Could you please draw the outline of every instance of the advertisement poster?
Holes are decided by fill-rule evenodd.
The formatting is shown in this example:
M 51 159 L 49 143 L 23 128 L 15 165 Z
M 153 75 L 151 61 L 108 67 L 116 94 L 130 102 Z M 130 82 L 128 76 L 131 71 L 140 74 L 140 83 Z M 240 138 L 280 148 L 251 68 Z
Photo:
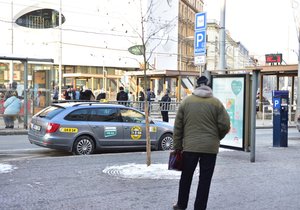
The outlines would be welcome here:
M 224 146 L 233 147 L 243 149 L 244 137 L 244 105 L 245 77 L 238 76 L 240 77 L 214 77 L 212 82 L 213 86 L 212 88 L 214 96 L 220 100 L 223 104 L 227 111 L 229 115 L 231 124 L 231 129 L 230 131 L 221 142 L 221 145 Z

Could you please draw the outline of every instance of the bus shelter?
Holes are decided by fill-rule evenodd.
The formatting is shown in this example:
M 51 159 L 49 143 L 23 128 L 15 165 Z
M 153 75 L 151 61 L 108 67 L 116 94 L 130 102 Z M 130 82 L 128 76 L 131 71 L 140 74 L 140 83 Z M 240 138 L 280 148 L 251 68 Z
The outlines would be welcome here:
M 28 110 L 29 112 L 28 105 L 28 95 L 27 95 L 29 90 L 28 85 L 28 62 L 38 62 L 49 63 L 53 63 L 54 61 L 55 60 L 51 59 L 34 58 L 22 57 L 4 56 L 0 56 L 0 60 L 15 61 L 20 61 L 24 66 L 24 109 L 24 129 L 27 129 L 28 127 Z
M 158 95 L 163 94 L 166 90 L 170 91 L 172 97 L 176 99 L 176 101 L 180 101 L 186 95 L 190 94 L 194 88 L 195 80 L 199 76 L 199 72 L 193 71 L 166 70 L 147 70 L 146 75 L 148 82 L 148 88 L 155 91 Z M 126 76 L 130 76 L 133 83 L 136 84 L 137 90 L 136 92 L 143 91 L 144 87 L 144 71 L 129 71 L 125 73 Z
M 289 99 L 292 111 L 295 111 L 296 99 L 297 90 L 296 85 L 298 81 L 298 67 L 297 63 L 292 65 L 278 65 L 260 66 L 261 70 L 260 75 L 259 89 L 257 97 L 258 101 L 258 111 L 262 111 L 264 105 L 266 101 L 270 104 L 272 103 L 272 90 L 289 90 L 290 94 Z

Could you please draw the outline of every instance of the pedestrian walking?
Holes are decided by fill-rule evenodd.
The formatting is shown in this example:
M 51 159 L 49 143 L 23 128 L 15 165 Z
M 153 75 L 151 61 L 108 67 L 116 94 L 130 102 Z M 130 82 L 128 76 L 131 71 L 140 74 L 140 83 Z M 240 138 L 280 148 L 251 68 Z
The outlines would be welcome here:
M 168 113 L 170 108 L 171 98 L 169 96 L 169 91 L 167 90 L 165 94 L 161 99 L 160 106 L 161 111 L 162 119 L 164 122 L 169 122 L 169 117 Z
M 100 90 L 100 92 L 97 96 L 96 100 L 99 101 L 105 99 L 106 99 L 106 94 L 104 90 L 102 90 L 104 89 Z
M 5 110 L 4 111 L 4 117 L 5 128 L 14 128 L 14 121 L 19 113 L 21 108 L 21 102 L 19 98 L 17 97 L 18 95 L 17 91 L 11 91 L 10 97 L 5 100 L 4 105 Z
M 154 101 L 156 96 L 154 92 L 149 88 L 148 87 L 146 94 L 147 94 L 148 108 L 148 113 L 150 113 L 151 109 L 151 102 Z
M 119 87 L 119 93 L 118 91 L 116 99 L 120 105 L 121 104 L 122 104 L 126 106 L 127 104 L 128 98 L 128 94 L 124 91 L 124 87 Z
M 177 112 L 174 127 L 174 149 L 182 151 L 183 159 L 183 168 L 179 184 L 178 201 L 173 207 L 174 210 L 186 209 L 188 205 L 189 195 L 194 172 L 199 162 L 199 179 L 196 197 L 194 204 L 194 210 L 206 210 L 209 193 L 211 181 L 213 174 L 220 142 L 230 130 L 230 122 L 228 113 L 221 102 L 217 98 L 213 97 L 212 89 L 208 86 L 208 79 L 204 76 L 197 79 L 197 88 L 194 90 L 192 95 L 186 97 L 181 103 Z
M 76 101 L 80 100 L 80 90 L 78 86 L 75 90 L 75 100 L 78 100 Z
M 82 87 L 79 93 L 79 99 L 85 101 L 94 101 L 96 99 L 95 96 L 92 91 L 88 88 L 84 86 L 85 87 Z
M 53 95 L 52 99 L 54 100 L 58 100 L 59 96 L 59 91 L 58 86 L 55 86 L 53 91 Z
M 139 91 L 139 94 L 138 99 L 140 107 L 140 111 L 144 111 L 144 107 L 145 95 L 143 91 Z
M 132 107 L 133 105 L 133 103 L 135 99 L 133 98 L 135 98 L 132 92 L 130 91 L 128 94 L 128 106 Z

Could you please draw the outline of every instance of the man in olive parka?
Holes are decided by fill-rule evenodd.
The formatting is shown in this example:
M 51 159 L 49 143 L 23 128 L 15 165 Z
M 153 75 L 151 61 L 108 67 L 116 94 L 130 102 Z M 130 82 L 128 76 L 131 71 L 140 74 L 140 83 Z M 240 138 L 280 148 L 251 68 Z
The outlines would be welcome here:
M 174 150 L 181 150 L 183 154 L 183 168 L 179 185 L 179 191 L 177 203 L 172 208 L 178 210 L 187 208 L 190 189 L 194 171 L 199 162 L 200 166 L 199 175 L 199 180 L 196 198 L 194 205 L 194 209 L 206 209 L 210 186 L 211 180 L 215 165 L 217 154 L 219 150 L 220 142 L 230 130 L 230 121 L 228 113 L 221 102 L 217 98 L 213 97 L 212 89 L 208 86 L 208 79 L 204 75 L 197 79 L 197 88 L 194 90 L 192 95 L 186 97 L 181 103 L 175 119 L 174 130 Z

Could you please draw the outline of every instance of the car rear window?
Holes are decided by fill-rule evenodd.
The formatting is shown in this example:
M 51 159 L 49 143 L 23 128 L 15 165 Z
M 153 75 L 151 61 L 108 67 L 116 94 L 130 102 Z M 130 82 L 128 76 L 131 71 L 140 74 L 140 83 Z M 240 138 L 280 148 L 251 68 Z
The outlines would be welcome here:
M 42 118 L 51 119 L 58 114 L 64 110 L 65 108 L 57 106 L 50 106 L 46 108 L 40 112 L 37 116 Z
M 87 121 L 89 114 L 89 109 L 80 109 L 76 110 L 68 114 L 64 119 L 70 121 Z

